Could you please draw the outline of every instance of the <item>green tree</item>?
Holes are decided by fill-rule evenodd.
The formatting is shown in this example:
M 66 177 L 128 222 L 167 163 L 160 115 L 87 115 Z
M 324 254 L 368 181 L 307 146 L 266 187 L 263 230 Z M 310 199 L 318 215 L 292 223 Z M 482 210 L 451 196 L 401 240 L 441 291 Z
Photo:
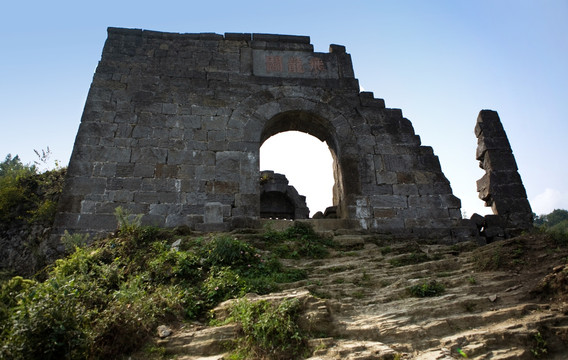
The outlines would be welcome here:
M 9 176 L 14 176 L 20 173 L 25 172 L 31 172 L 35 173 L 36 171 L 35 166 L 24 165 L 21 161 L 18 155 L 12 158 L 11 154 L 8 154 L 5 159 L 0 165 L 0 177 Z
M 563 209 L 555 209 L 554 211 L 549 214 L 545 216 L 545 223 L 548 227 L 552 227 L 559 223 L 563 221 L 568 220 L 568 211 Z
M 49 223 L 53 221 L 57 200 L 62 189 L 64 173 L 66 169 L 60 168 L 39 173 L 34 165 L 23 164 L 18 156 L 8 154 L 4 161 L 0 163 L 0 229 L 12 228 L 33 222 Z

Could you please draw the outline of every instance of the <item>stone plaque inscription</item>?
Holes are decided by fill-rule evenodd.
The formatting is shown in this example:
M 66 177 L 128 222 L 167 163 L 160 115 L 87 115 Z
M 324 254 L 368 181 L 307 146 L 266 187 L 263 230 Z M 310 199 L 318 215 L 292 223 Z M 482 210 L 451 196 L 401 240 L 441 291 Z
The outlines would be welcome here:
M 283 77 L 292 78 L 315 78 L 338 79 L 339 77 L 337 62 L 336 58 L 330 54 L 320 53 L 312 53 L 288 51 L 253 50 L 253 74 L 257 76 Z

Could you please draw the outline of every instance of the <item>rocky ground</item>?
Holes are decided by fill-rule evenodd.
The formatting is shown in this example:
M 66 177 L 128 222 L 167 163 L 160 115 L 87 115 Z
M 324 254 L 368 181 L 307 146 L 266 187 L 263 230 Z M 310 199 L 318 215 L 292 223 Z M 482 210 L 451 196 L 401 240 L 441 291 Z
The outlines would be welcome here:
M 311 334 L 309 359 L 459 359 L 464 357 L 479 359 L 567 359 L 568 353 L 568 248 L 543 235 L 527 235 L 481 246 L 468 242 L 451 245 L 430 245 L 412 241 L 400 241 L 374 236 L 344 234 L 333 236 L 337 244 L 328 257 L 316 260 L 285 260 L 286 265 L 305 269 L 309 273 L 308 279 L 282 286 L 281 292 L 264 296 L 246 295 L 250 299 L 262 298 L 277 301 L 287 298 L 298 298 L 302 304 L 301 327 Z M 236 337 L 239 328 L 232 324 L 215 327 L 195 323 L 175 326 L 169 323 L 172 334 L 161 339 L 157 335 L 154 343 L 169 357 L 180 360 L 199 359 L 221 359 L 227 354 L 226 342 Z M 424 290 L 439 289 L 432 296 L 420 297 L 412 295 L 409 288 L 415 285 Z M 223 303 L 214 312 L 222 319 L 230 303 Z

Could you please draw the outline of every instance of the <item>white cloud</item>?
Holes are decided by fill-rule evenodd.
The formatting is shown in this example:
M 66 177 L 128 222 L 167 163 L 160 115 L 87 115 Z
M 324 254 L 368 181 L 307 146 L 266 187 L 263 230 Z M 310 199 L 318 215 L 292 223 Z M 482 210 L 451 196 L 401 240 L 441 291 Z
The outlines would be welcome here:
M 546 214 L 551 212 L 556 209 L 568 209 L 568 192 L 562 192 L 556 189 L 546 188 L 544 192 L 535 196 L 530 202 L 533 212 L 539 215 Z

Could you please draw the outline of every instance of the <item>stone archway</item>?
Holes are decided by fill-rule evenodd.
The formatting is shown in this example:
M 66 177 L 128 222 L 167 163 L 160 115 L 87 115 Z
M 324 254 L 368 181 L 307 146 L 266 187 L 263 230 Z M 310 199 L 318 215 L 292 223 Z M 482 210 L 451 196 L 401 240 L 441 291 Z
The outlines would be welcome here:
M 340 143 L 334 130 L 329 121 L 314 113 L 298 110 L 293 110 L 277 114 L 267 121 L 261 134 L 260 146 L 269 138 L 280 133 L 288 131 L 299 131 L 313 136 L 321 141 L 326 143 L 330 152 L 333 161 L 332 165 L 334 181 L 332 193 L 332 205 L 338 209 L 344 209 L 345 197 L 344 188 L 345 190 L 343 173 L 338 160 L 338 144 Z M 345 211 L 338 210 L 339 215 L 345 217 Z
M 334 186 L 333 191 L 333 205 L 337 207 L 337 217 L 342 218 L 350 218 L 349 207 L 355 206 L 356 199 L 361 193 L 360 157 L 361 153 L 353 128 L 352 122 L 364 122 L 359 114 L 350 107 L 348 102 L 340 96 L 331 97 L 326 91 L 309 87 L 293 86 L 282 86 L 272 88 L 249 96 L 241 102 L 233 112 L 228 124 L 229 131 L 241 131 L 244 127 L 244 135 L 247 142 L 251 141 L 251 148 L 255 142 L 259 148 L 270 137 L 279 133 L 293 130 L 307 133 L 328 144 L 333 161 Z M 329 103 L 341 106 L 342 112 Z M 254 151 L 254 157 L 259 158 L 259 151 Z M 327 102 L 321 101 L 328 98 Z
M 117 224 L 113 211 L 119 206 L 142 216 L 143 224 L 171 227 L 183 225 L 203 231 L 220 230 L 253 225 L 259 219 L 259 146 L 269 137 L 282 131 L 299 130 L 327 142 L 333 155 L 335 176 L 334 203 L 338 204 L 338 215 L 365 230 L 447 237 L 461 216 L 459 199 L 455 198 L 432 149 L 422 145 L 409 120 L 404 118 L 400 110 L 386 108 L 383 100 L 361 90 L 353 71 L 351 59 L 344 46 L 331 45 L 328 53 L 315 53 L 308 37 L 261 34 L 177 34 L 131 29 L 109 28 L 107 40 L 88 95 L 70 162 L 54 228 L 55 238 L 65 231 L 96 234 L 114 230 Z

